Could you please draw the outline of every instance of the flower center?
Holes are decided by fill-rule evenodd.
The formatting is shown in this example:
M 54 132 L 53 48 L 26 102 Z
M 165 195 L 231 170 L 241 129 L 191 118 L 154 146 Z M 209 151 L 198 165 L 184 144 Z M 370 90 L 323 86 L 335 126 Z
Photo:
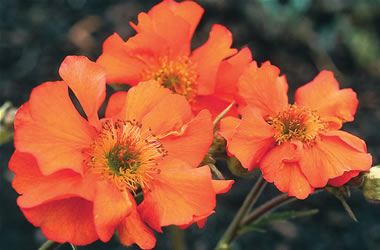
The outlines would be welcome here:
M 119 120 L 115 123 L 111 120 L 107 120 L 103 125 L 99 135 L 91 146 L 89 151 L 90 155 L 90 159 L 87 165 L 95 172 L 100 174 L 105 178 L 112 180 L 120 190 L 129 190 L 135 194 L 138 189 L 149 189 L 149 182 L 153 179 L 154 175 L 159 173 L 159 169 L 156 167 L 159 161 L 167 154 L 162 145 L 148 129 L 143 130 L 141 124 L 135 121 L 123 121 Z
M 325 124 L 320 119 L 316 112 L 305 106 L 299 107 L 296 105 L 290 105 L 288 110 L 283 111 L 279 113 L 273 118 L 270 118 L 266 121 L 270 124 L 275 128 L 275 132 L 274 137 L 278 145 L 282 144 L 281 143 L 293 140 L 297 140 L 307 144 L 312 145 L 317 137 L 319 132 L 325 128 Z
M 174 60 L 170 60 L 168 56 L 163 56 L 158 59 L 158 63 L 153 65 L 143 71 L 142 76 L 142 81 L 150 80 L 154 80 L 158 81 L 161 85 L 169 89 L 175 93 L 182 95 L 186 97 L 189 102 L 193 101 L 197 94 L 198 76 L 196 71 L 195 64 L 191 61 L 189 57 L 185 56 L 177 56 Z

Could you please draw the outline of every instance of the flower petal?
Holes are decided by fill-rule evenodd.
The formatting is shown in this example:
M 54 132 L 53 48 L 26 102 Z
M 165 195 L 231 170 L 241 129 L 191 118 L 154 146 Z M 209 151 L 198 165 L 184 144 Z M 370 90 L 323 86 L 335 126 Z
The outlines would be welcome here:
M 357 108 L 358 102 L 355 92 L 351 89 L 339 89 L 339 85 L 331 71 L 321 71 L 312 81 L 297 89 L 295 96 L 296 103 L 310 107 L 316 110 L 321 117 L 325 120 L 341 123 L 337 125 L 338 129 L 342 122 L 353 121 L 355 112 Z
M 131 120 L 135 119 L 141 122 L 144 116 L 151 111 L 153 107 L 157 105 L 171 94 L 170 90 L 162 87 L 155 81 L 149 81 L 145 82 L 142 82 L 137 86 L 131 88 L 128 92 L 127 97 L 120 113 L 117 117 L 122 120 Z M 122 100 L 123 96 L 119 96 L 114 97 L 118 99 L 112 100 L 113 98 L 112 96 L 110 100 L 109 109 L 118 109 L 113 106 L 116 105 L 122 105 Z
M 156 6 L 167 4 L 169 5 L 169 7 L 173 13 L 177 16 L 179 16 L 185 20 L 190 26 L 189 33 L 189 37 L 191 38 L 203 14 L 204 10 L 202 7 L 195 2 L 191 1 L 186 1 L 178 3 L 174 1 L 164 1 L 157 5 Z M 151 11 L 150 12 L 152 11 L 157 7 L 153 7 Z
M 129 38 L 124 45 L 126 49 L 129 56 L 141 61 L 145 65 L 144 69 L 148 63 L 162 55 L 167 55 L 165 56 L 174 55 L 180 55 L 181 50 L 185 50 L 185 46 L 181 46 L 181 48 L 171 48 L 166 38 L 161 36 L 161 34 L 155 32 L 153 24 L 148 16 L 144 13 L 140 13 L 138 16 L 139 24 L 145 19 L 148 23 L 149 29 L 147 29 L 142 32 L 137 33 L 136 35 Z M 172 55 L 169 53 L 173 51 Z M 187 55 L 188 53 L 184 54 Z
M 218 69 L 214 95 L 230 103 L 235 100 L 238 92 L 238 87 L 237 83 L 244 70 L 249 64 L 252 60 L 252 56 L 251 52 L 248 47 L 245 47 L 236 54 L 226 60 L 222 61 Z
M 93 183 L 84 183 L 80 175 L 70 170 L 64 170 L 52 174 L 48 176 L 40 176 L 36 181 L 33 188 L 28 189 L 23 195 L 19 197 L 18 201 L 18 205 L 24 208 L 28 208 L 36 206 L 48 201 L 58 200 L 63 198 L 74 197 L 81 197 L 89 200 L 93 198 L 93 191 L 90 184 Z
M 66 84 L 62 82 L 47 82 L 35 88 L 32 92 L 29 102 L 21 107 L 15 118 L 15 146 L 17 150 L 33 154 L 36 158 L 42 174 L 47 175 L 59 170 L 67 168 L 79 173 L 83 172 L 82 165 L 85 158 L 81 150 L 89 147 L 96 132 L 94 128 L 89 125 L 86 120 L 81 117 L 70 100 L 68 93 L 68 88 Z
M 356 150 L 359 149 L 346 142 L 348 137 L 355 137 L 352 135 L 348 136 L 345 132 L 345 137 L 343 141 L 334 131 L 331 135 L 327 132 L 323 135 L 321 135 L 321 140 L 317 141 L 316 145 L 304 149 L 304 154 L 300 161 L 300 166 L 302 171 L 313 187 L 323 187 L 327 184 L 328 180 L 341 176 L 347 171 L 355 170 L 366 171 L 371 167 L 372 161 L 372 157 L 368 153 Z M 353 139 L 351 141 L 355 141 L 358 139 Z
M 212 180 L 212 184 L 215 192 L 216 194 L 225 193 L 229 191 L 232 186 L 232 185 L 234 182 L 234 180 Z
M 239 94 L 243 99 L 247 105 L 258 108 L 263 116 L 273 116 L 288 108 L 287 85 L 285 77 L 279 77 L 280 71 L 277 67 L 272 65 L 268 62 L 265 63 L 258 69 L 256 62 L 252 62 L 244 71 L 239 80 L 238 86 L 239 90 Z
M 217 194 L 228 192 L 234 182 L 233 180 L 212 180 L 212 184 L 215 192 Z M 187 224 L 183 225 L 179 225 L 179 226 L 181 229 L 185 229 L 196 222 L 199 228 L 203 228 L 206 222 L 208 217 L 214 213 L 215 213 L 214 209 L 213 211 L 210 211 L 210 213 L 202 216 L 194 216 L 192 221 Z
M 210 213 L 202 216 L 194 216 L 192 221 L 187 224 L 183 225 L 178 225 L 179 228 L 183 230 L 187 228 L 192 225 L 192 224 L 197 223 L 198 228 L 203 228 L 209 216 L 215 213 L 215 212 L 213 209 Z
M 260 167 L 263 173 L 263 177 L 269 182 L 273 182 L 278 189 L 282 192 L 287 192 L 289 196 L 294 196 L 299 199 L 304 199 L 308 197 L 308 195 L 314 191 L 313 187 L 309 183 L 303 174 L 300 170 L 297 160 L 294 156 L 297 155 L 297 150 L 294 144 L 288 143 L 283 144 L 275 147 L 269 152 L 264 156 L 260 164 Z
M 233 180 L 212 180 L 211 179 L 213 188 L 216 194 L 225 193 L 229 191 L 231 187 L 234 182 Z M 210 213 L 202 216 L 193 216 L 193 220 L 190 222 L 184 225 L 177 225 L 183 230 L 195 223 L 197 223 L 197 224 L 199 228 L 203 228 L 207 220 L 207 218 L 215 212 L 213 209 Z
M 200 96 L 199 95 L 195 98 L 195 102 L 191 104 L 191 107 L 194 114 L 198 114 L 201 110 L 206 109 L 210 111 L 213 120 L 223 111 L 230 105 L 232 101 L 230 102 L 225 101 L 222 99 L 214 95 Z M 227 112 L 226 116 L 231 116 L 238 117 L 239 114 L 236 105 L 232 105 L 234 106 Z
M 138 16 L 138 24 L 136 25 L 130 23 L 133 28 L 137 31 L 136 35 L 127 41 L 127 46 L 132 49 L 147 50 L 151 50 L 156 55 L 161 55 L 169 52 L 171 56 L 184 55 L 190 55 L 190 44 L 193 26 L 192 28 L 193 23 L 189 23 L 180 16 L 176 15 L 171 9 L 168 3 L 164 2 L 155 6 L 147 13 L 140 13 Z
M 338 137 L 347 144 L 351 147 L 355 149 L 359 152 L 367 152 L 367 150 L 365 141 L 347 132 L 339 130 L 331 130 L 326 133 L 323 133 L 327 136 L 334 136 Z
M 348 171 L 343 173 L 343 175 L 329 180 L 329 184 L 332 186 L 337 187 L 341 186 L 345 184 L 353 178 L 357 176 L 358 176 L 361 171 L 354 170 L 352 171 Z
M 136 209 L 136 205 L 133 197 L 131 200 L 133 204 L 131 209 L 131 213 L 122 221 L 118 227 L 119 236 L 121 243 L 127 246 L 131 245 L 135 243 L 142 249 L 152 249 L 156 243 L 156 239 L 152 230 L 142 221 L 140 216 Z
M 233 117 L 225 117 L 227 118 L 223 118 L 220 122 L 220 127 L 219 134 L 226 139 L 228 144 L 231 142 L 232 137 L 236 131 L 237 128 L 239 127 L 241 120 L 237 118 Z
M 105 82 L 106 73 L 104 68 L 82 56 L 67 56 L 60 66 L 59 73 L 62 78 L 75 94 L 79 101 L 90 123 L 95 126 L 99 120 L 97 112 L 104 101 L 106 93 Z
M 220 64 L 222 60 L 236 53 L 236 49 L 231 49 L 230 47 L 232 43 L 232 35 L 228 29 L 221 25 L 215 24 L 212 28 L 210 32 L 209 38 L 207 42 L 197 49 L 193 51 L 191 58 L 194 63 L 196 63 L 197 69 L 198 74 L 199 72 L 198 87 L 198 95 L 209 95 L 214 93 L 216 81 L 216 77 Z
M 16 150 L 12 156 L 9 162 L 9 168 L 15 175 L 15 176 L 12 182 L 12 186 L 16 191 L 17 193 L 21 194 L 27 191 L 35 186 L 35 184 L 40 182 L 39 179 L 43 177 L 38 167 L 36 159 L 30 154 L 26 153 L 22 153 Z
M 211 181 L 211 175 L 209 167 L 189 168 L 186 163 L 174 160 L 172 161 L 167 161 L 165 165 L 161 164 L 161 173 L 157 175 L 153 181 L 149 183 L 150 191 L 145 192 L 143 202 L 138 206 L 138 210 L 143 220 L 149 224 L 155 230 L 161 232 L 161 227 L 169 225 L 183 225 L 187 224 L 193 220 L 193 216 L 202 216 L 210 213 L 215 208 L 215 193 Z
M 133 54 L 129 53 L 127 47 L 122 39 L 118 34 L 115 33 L 106 39 L 103 45 L 103 52 L 97 60 L 97 63 L 105 68 L 107 73 L 106 82 L 109 83 L 127 83 L 131 85 L 136 85 L 141 79 L 141 74 L 146 65 L 145 63 L 136 57 L 133 56 Z
M 92 210 L 92 202 L 76 197 L 71 197 L 73 198 L 64 199 L 43 204 L 42 205 L 30 208 L 21 208 L 22 211 L 27 219 L 36 227 L 40 227 L 44 235 L 50 240 L 62 243 L 69 242 L 75 245 L 86 245 L 91 243 L 98 239 L 93 219 Z
M 255 166 L 261 159 L 265 155 L 268 150 L 274 146 L 275 142 L 273 138 L 273 128 L 268 124 L 265 121 L 258 112 L 259 111 L 251 109 L 247 109 L 241 120 L 239 127 L 237 127 L 235 132 L 230 139 L 227 136 L 228 143 L 227 148 L 229 153 L 234 154 L 241 163 L 243 167 L 249 169 L 247 170 L 252 170 Z
M 164 158 L 169 159 L 179 159 L 185 162 L 192 167 L 197 167 L 203 159 L 207 152 L 212 142 L 213 138 L 213 127 L 210 114 L 207 110 L 203 110 L 194 118 L 187 124 L 182 127 L 180 131 L 174 131 L 166 136 L 160 139 L 160 141 L 163 145 L 164 148 L 169 154 Z
M 152 108 L 149 113 L 145 115 L 142 121 L 143 128 L 150 128 L 153 134 L 158 136 L 166 134 L 171 131 L 179 131 L 183 125 L 189 121 L 192 117 L 192 114 L 190 106 L 185 97 L 183 96 L 173 94 L 168 96 Z
M 9 162 L 9 168 L 15 173 L 15 177 L 12 183 L 13 186 L 18 193 L 23 194 L 18 200 L 19 207 L 27 208 L 34 207 L 46 202 L 75 196 L 81 197 L 87 200 L 92 200 L 94 196 L 94 191 L 93 186 L 96 181 L 93 176 L 85 175 L 84 177 L 69 169 L 62 170 L 49 175 L 43 175 L 38 168 L 36 159 L 30 154 L 16 151 Z
M 314 188 L 310 184 L 302 173 L 297 163 L 284 163 L 282 168 L 280 168 L 276 177 L 274 183 L 279 190 L 283 192 L 287 192 L 289 196 L 294 196 L 298 199 L 306 199 L 310 193 L 314 193 Z
M 125 191 L 120 191 L 116 186 L 111 183 L 107 181 L 100 181 L 96 183 L 96 195 L 94 201 L 94 210 L 93 208 L 95 226 L 100 239 L 104 242 L 109 241 L 113 234 L 116 228 L 131 211 L 132 203 L 130 195 Z
M 123 91 L 119 91 L 115 93 L 110 97 L 106 108 L 105 117 L 110 118 L 119 116 L 120 112 L 122 112 L 124 109 L 127 99 L 128 92 Z

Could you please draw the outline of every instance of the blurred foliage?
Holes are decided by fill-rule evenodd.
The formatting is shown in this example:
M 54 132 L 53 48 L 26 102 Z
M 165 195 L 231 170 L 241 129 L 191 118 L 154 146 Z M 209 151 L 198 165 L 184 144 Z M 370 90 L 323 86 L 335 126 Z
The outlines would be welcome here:
M 293 210 L 275 213 L 268 215 L 262 217 L 248 225 L 242 228 L 239 232 L 239 234 L 243 234 L 249 232 L 266 232 L 268 231 L 263 228 L 269 224 L 281 221 L 298 218 L 299 217 L 310 216 L 315 214 L 319 212 L 319 210 L 317 209 L 310 209 L 312 210 L 297 211 L 293 211 Z
M 343 46 L 352 57 L 353 61 L 360 69 L 365 70 L 369 73 L 380 77 L 380 56 L 379 30 L 378 23 L 380 20 L 378 13 L 380 13 L 380 0 L 374 0 L 355 1 L 341 0 L 320 0 L 316 1 L 308 0 L 259 0 L 250 2 L 245 10 L 249 20 L 254 25 L 262 25 L 262 33 L 267 39 L 276 40 L 291 39 L 303 43 L 312 52 L 316 66 L 320 70 L 327 68 L 338 71 L 333 59 L 329 55 Z

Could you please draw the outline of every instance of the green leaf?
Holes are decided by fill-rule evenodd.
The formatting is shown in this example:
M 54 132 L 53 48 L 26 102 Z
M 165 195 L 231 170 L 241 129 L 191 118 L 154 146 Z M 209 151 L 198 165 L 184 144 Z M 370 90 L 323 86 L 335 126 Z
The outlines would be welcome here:
M 242 234 L 248 232 L 266 233 L 268 231 L 258 226 L 254 225 L 250 225 L 245 227 L 240 230 L 239 229 L 239 234 Z
M 247 232 L 265 232 L 265 231 L 262 227 L 268 224 L 278 221 L 292 219 L 300 217 L 309 216 L 313 215 L 319 212 L 319 210 L 317 209 L 310 209 L 312 210 L 296 211 L 288 211 L 276 213 L 270 215 L 264 216 L 258 219 L 249 225 L 246 226 L 240 229 L 239 232 L 241 234 Z
M 70 247 L 71 246 L 73 250 L 77 250 L 77 247 L 74 245 L 70 243 Z

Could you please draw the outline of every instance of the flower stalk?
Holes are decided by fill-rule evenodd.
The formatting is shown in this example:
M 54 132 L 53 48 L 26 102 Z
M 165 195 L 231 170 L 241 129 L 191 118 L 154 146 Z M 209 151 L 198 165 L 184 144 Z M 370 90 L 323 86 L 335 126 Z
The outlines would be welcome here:
M 38 250 L 53 250 L 58 249 L 61 244 L 62 243 L 60 243 L 50 240 L 46 241 Z
M 178 227 L 176 226 L 172 226 L 168 228 L 170 229 L 169 230 L 172 247 L 175 250 L 185 250 L 184 237 L 184 231 Z
M 246 215 L 251 207 L 253 206 L 261 194 L 267 182 L 266 182 L 262 176 L 260 176 L 256 183 L 250 192 L 247 196 L 241 207 L 231 223 L 217 245 L 216 248 L 218 250 L 228 249 L 230 244 L 234 237 L 234 236 L 239 228 L 242 220 L 243 220 Z
M 243 220 L 241 224 L 242 226 L 247 225 L 253 222 L 262 216 L 272 211 L 293 201 L 298 200 L 294 197 L 291 197 L 286 194 L 282 194 L 265 203 L 246 216 L 244 220 Z
M 215 131 L 219 122 L 228 112 L 233 106 L 235 103 L 236 102 L 232 102 L 228 107 L 227 105 L 227 108 L 222 111 L 214 120 L 213 123 L 214 131 Z

